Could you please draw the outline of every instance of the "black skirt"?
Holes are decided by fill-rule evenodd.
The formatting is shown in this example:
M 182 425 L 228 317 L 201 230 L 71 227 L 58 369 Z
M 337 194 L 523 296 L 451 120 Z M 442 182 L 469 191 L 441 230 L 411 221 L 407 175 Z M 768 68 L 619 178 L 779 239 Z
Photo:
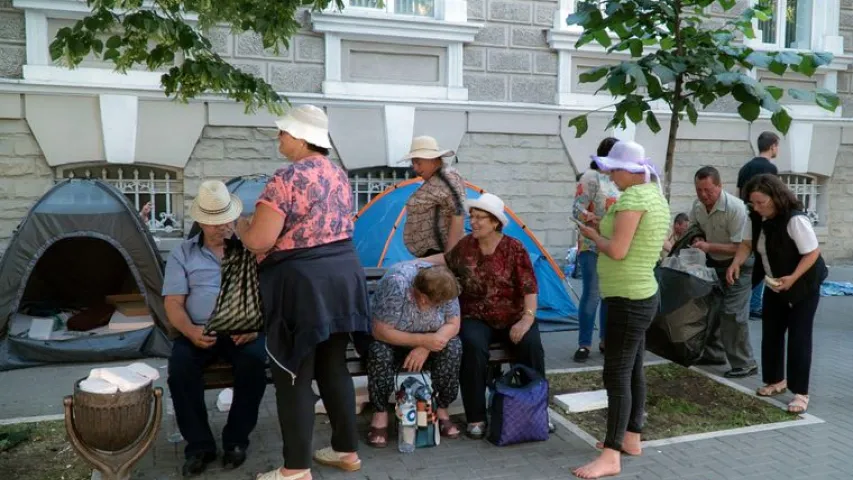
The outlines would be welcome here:
M 367 332 L 369 323 L 368 294 L 365 273 L 351 240 L 346 240 L 310 248 L 276 252 L 267 257 L 259 266 L 260 287 L 264 310 L 267 352 L 272 360 L 295 377 L 301 362 L 320 343 L 328 339 L 331 334 L 342 333 Z

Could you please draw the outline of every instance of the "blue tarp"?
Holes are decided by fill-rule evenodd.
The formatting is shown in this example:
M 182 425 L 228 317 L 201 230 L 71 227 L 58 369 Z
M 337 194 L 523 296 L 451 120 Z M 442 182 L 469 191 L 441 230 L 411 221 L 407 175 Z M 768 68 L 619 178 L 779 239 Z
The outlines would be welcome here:
M 414 258 L 405 247 L 402 236 L 406 217 L 405 204 L 410 195 L 422 184 L 421 179 L 404 181 L 388 189 L 360 212 L 355 221 L 354 241 L 362 264 L 366 267 L 387 267 L 396 263 Z M 544 250 L 528 228 L 517 220 L 516 216 L 506 207 L 510 222 L 504 233 L 521 241 L 530 255 L 539 286 L 537 320 L 542 331 L 561 331 L 578 329 L 577 309 L 568 292 L 564 277 L 549 254 Z M 484 191 L 467 183 L 467 198 L 472 199 L 478 198 Z M 466 219 L 465 230 L 470 233 L 470 225 Z

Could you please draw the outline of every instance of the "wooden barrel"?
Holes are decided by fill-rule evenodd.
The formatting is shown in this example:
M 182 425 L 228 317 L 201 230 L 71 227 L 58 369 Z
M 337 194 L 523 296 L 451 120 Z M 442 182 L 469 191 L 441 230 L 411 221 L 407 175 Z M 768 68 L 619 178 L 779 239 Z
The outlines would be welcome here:
M 148 424 L 151 413 L 153 389 L 151 384 L 130 392 L 118 392 L 114 394 L 96 394 L 83 391 L 78 387 L 81 380 L 75 383 L 73 405 L 73 413 L 74 425 L 82 441 L 87 445 L 95 449 L 108 452 L 119 452 L 133 445 L 140 437 Z

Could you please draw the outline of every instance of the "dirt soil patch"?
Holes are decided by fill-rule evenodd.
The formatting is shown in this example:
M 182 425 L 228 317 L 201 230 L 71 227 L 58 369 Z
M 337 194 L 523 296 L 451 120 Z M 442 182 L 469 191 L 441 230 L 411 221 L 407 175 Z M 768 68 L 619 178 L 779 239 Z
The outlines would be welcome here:
M 685 435 L 725 430 L 764 424 L 795 420 L 799 417 L 761 400 L 724 385 L 696 372 L 675 364 L 646 366 L 647 394 L 646 411 L 647 417 L 643 432 L 643 440 L 656 440 Z M 553 402 L 553 395 L 603 389 L 602 371 L 552 374 L 548 375 L 552 397 L 552 407 L 595 438 L 604 439 L 607 409 L 580 413 L 567 413 Z
M 71 444 L 67 441 L 64 421 L 45 422 L 0 426 L 0 471 L 3 479 L 28 480 L 90 480 L 92 468 L 78 457 Z

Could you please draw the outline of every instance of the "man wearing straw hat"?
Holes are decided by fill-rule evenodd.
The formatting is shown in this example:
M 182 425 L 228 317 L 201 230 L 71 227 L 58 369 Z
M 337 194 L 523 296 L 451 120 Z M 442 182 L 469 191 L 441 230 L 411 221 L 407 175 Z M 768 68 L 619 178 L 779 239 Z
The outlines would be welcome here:
M 201 474 L 217 457 L 216 441 L 209 426 L 204 396 L 203 368 L 217 358 L 224 358 L 233 365 L 234 399 L 222 434 L 223 464 L 226 469 L 238 467 L 245 461 L 249 435 L 257 424 L 259 408 L 266 386 L 266 353 L 263 339 L 256 333 L 237 335 L 206 335 L 203 328 L 213 312 L 220 289 L 220 263 L 225 251 L 225 239 L 232 238 L 234 223 L 242 211 L 242 202 L 220 181 L 204 181 L 190 209 L 190 215 L 200 226 L 202 232 L 186 240 L 171 252 L 166 266 L 163 290 L 168 321 L 180 334 L 174 341 L 168 365 L 168 384 L 179 429 L 187 443 L 182 473 L 184 477 Z
M 434 138 L 427 136 L 413 138 L 410 151 L 402 160 L 411 160 L 413 170 L 424 180 L 423 184 L 408 200 L 406 204 L 407 218 L 403 234 L 404 243 L 409 251 L 416 257 L 424 257 L 450 251 L 464 234 L 464 219 L 465 183 L 458 171 L 446 164 L 444 160 L 455 156 L 453 151 L 440 148 Z

